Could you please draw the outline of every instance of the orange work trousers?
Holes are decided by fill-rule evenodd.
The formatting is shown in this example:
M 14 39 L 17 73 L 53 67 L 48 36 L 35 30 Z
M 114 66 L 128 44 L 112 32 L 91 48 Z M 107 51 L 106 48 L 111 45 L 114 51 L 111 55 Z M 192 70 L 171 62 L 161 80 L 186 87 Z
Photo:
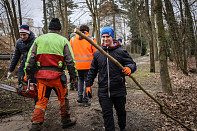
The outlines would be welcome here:
M 44 118 L 45 112 L 47 105 L 51 92 L 52 88 L 54 90 L 58 98 L 59 104 L 59 106 L 60 112 L 59 112 L 61 116 L 66 116 L 67 112 L 66 113 L 66 108 L 68 108 L 65 104 L 65 98 L 67 90 L 63 85 L 60 80 L 60 78 L 52 80 L 38 79 L 36 80 L 38 81 L 37 83 L 38 97 L 38 101 L 36 103 L 33 116 L 32 119 L 32 121 L 36 123 L 37 122 L 44 122 Z

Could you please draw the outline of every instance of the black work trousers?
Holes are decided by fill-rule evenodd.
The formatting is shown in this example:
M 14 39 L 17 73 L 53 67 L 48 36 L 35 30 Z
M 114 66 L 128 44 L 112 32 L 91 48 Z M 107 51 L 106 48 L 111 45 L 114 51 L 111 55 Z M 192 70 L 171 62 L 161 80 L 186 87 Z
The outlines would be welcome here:
M 108 131 L 115 131 L 114 119 L 113 114 L 113 105 L 116 111 L 116 113 L 118 117 L 118 124 L 120 129 L 125 129 L 126 125 L 126 109 L 125 111 L 126 97 L 124 96 L 120 96 L 122 97 L 110 97 L 112 98 L 104 97 L 99 97 L 99 102 L 101 106 L 103 115 L 105 130 Z

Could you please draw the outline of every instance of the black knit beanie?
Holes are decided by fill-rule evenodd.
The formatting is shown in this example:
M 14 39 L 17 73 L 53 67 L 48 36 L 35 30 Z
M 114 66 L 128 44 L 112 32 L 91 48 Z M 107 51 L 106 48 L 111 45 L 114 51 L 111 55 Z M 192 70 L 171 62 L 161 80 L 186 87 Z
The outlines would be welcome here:
M 89 32 L 89 27 L 86 25 L 81 25 L 80 27 L 80 31 L 85 31 Z
M 61 30 L 61 24 L 58 18 L 52 18 L 52 19 L 49 24 L 49 28 L 47 29 L 52 30 Z

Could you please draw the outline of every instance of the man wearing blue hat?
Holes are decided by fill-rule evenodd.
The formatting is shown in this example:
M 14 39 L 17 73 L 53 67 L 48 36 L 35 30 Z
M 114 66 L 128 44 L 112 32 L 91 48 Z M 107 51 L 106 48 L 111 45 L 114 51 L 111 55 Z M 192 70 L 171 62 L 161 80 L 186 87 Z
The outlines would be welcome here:
M 20 66 L 18 72 L 18 77 L 19 85 L 22 77 L 22 80 L 25 74 L 23 69 L 25 66 L 25 60 L 26 62 L 28 52 L 31 46 L 36 38 L 33 32 L 29 30 L 29 26 L 27 25 L 21 25 L 19 29 L 20 37 L 17 41 L 15 45 L 15 50 L 10 64 L 8 73 L 7 78 L 12 78 L 11 75 L 12 77 L 12 72 L 13 72 L 19 60 L 21 55 L 22 55 L 22 58 Z M 34 74 L 32 74 L 31 77 L 31 82 L 36 83 L 36 79 L 34 78 Z
M 91 91 L 91 87 L 93 84 L 94 80 L 97 75 L 97 73 L 99 73 L 98 78 L 98 83 L 99 85 L 98 90 L 98 94 L 99 102 L 101 106 L 103 115 L 105 130 L 108 131 L 115 131 L 115 128 L 113 114 L 113 106 L 115 107 L 116 113 L 118 117 L 118 123 L 120 130 L 121 131 L 126 131 L 126 112 L 125 108 L 126 100 L 126 95 L 125 76 L 135 72 L 136 70 L 136 64 L 127 52 L 127 51 L 119 46 L 118 41 L 114 40 L 114 32 L 113 28 L 109 27 L 104 27 L 101 32 L 102 44 L 102 49 L 104 50 L 121 64 L 126 68 L 122 71 L 116 64 L 111 61 L 104 55 L 99 51 L 95 51 L 94 57 L 91 64 L 91 67 L 88 73 L 86 87 L 87 94 L 90 98 L 92 95 Z

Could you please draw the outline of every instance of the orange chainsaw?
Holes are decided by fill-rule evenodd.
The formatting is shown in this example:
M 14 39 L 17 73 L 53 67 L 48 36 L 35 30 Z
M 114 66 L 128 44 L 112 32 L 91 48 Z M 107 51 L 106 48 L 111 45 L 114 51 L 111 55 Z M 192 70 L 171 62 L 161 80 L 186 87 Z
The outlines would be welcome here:
M 19 95 L 30 98 L 37 99 L 38 95 L 37 90 L 37 84 L 33 83 L 30 83 L 30 78 L 27 83 L 23 82 L 21 82 L 17 88 L 7 85 L 3 84 L 0 84 L 0 89 L 1 89 L 17 93 Z

